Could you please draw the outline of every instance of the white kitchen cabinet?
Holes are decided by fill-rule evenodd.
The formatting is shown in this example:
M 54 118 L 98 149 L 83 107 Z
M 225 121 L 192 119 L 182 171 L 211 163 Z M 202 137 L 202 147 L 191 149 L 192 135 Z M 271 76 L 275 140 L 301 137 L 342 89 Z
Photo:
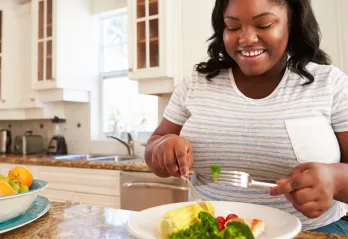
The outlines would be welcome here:
M 34 178 L 46 181 L 49 183 L 48 187 L 40 193 L 42 195 L 53 201 L 59 201 L 63 202 L 66 201 L 77 202 L 83 204 L 109 207 L 116 208 L 120 208 L 120 171 L 110 170 L 89 169 L 73 168 L 57 167 L 41 166 L 23 165 L 30 169 L 34 176 Z M 0 163 L 0 174 L 6 174 L 12 168 L 16 166 L 15 164 L 8 164 Z
M 44 195 L 53 200 L 63 201 L 68 200 L 84 204 L 104 206 L 119 208 L 120 202 L 119 176 L 120 172 L 111 170 L 86 169 L 55 167 L 44 167 L 40 166 L 39 174 L 39 178 L 48 182 L 49 182 L 48 190 L 44 192 Z
M 98 71 L 98 43 L 97 41 L 96 22 L 91 14 L 91 0 L 85 0 L 73 1 L 69 0 L 31 0 L 31 6 L 32 28 L 32 60 L 31 64 L 32 72 L 32 87 L 37 90 L 41 101 L 65 101 L 86 102 L 89 100 L 88 93 L 92 86 L 92 81 L 95 77 Z
M 150 60 L 155 58 L 151 56 L 151 44 L 158 40 L 150 35 L 151 29 L 155 24 L 150 24 L 151 19 L 158 17 L 150 15 L 151 4 L 155 5 L 157 1 L 133 0 L 128 0 L 129 8 L 129 20 L 130 30 L 129 37 L 130 41 L 129 64 L 130 68 L 129 78 L 138 80 L 139 89 L 139 93 L 148 94 L 155 94 L 172 93 L 174 89 L 182 80 L 186 76 L 192 73 L 192 70 L 195 64 L 207 59 L 208 39 L 212 35 L 211 16 L 215 0 L 205 0 L 204 3 L 199 0 L 181 1 L 183 0 L 171 1 L 158 0 L 159 8 L 159 30 L 160 34 L 158 39 L 160 48 L 159 54 L 159 67 L 150 67 L 155 64 Z M 144 17 L 143 3 L 145 3 L 145 17 Z M 199 4 L 200 10 L 196 11 Z
M 119 171 L 108 170 L 88 169 L 73 168 L 55 167 L 40 167 L 40 171 L 39 175 L 40 179 L 45 180 L 49 182 L 51 186 L 49 187 L 52 189 L 77 192 L 113 196 L 119 196 Z
M 128 7 L 129 29 L 128 33 L 129 51 L 129 78 L 133 80 L 138 80 L 140 85 L 144 83 L 140 81 L 146 81 L 147 86 L 151 85 L 152 87 L 147 87 L 148 92 L 140 92 L 143 93 L 151 93 L 151 91 L 160 93 L 171 92 L 173 88 L 173 82 L 175 66 L 177 62 L 175 51 L 179 50 L 173 47 L 177 39 L 180 26 L 178 25 L 177 16 L 179 13 L 181 0 L 174 1 L 158 0 L 128 0 Z
M 55 58 L 56 54 L 55 47 L 56 42 L 55 29 L 56 25 L 53 25 L 53 15 L 56 9 L 56 1 L 52 0 L 40 0 L 36 1 L 33 1 L 32 6 L 33 27 L 34 41 L 33 41 L 35 52 L 36 61 L 32 61 L 36 68 L 34 79 L 34 88 L 36 85 L 35 83 L 42 83 L 43 87 L 49 87 L 50 84 L 55 84 L 55 65 L 56 61 Z
M 1 84 L 2 74 L 2 69 L 1 64 L 3 59 L 2 56 L 3 55 L 2 52 L 3 48 L 2 50 L 2 32 L 3 24 L 2 26 L 3 20 L 3 12 L 4 11 L 0 10 L 0 82 Z M 0 83 L 0 86 L 2 89 L 1 85 Z
M 22 5 L 17 5 L 16 17 L 17 17 L 18 26 L 19 32 L 18 30 L 17 50 L 14 54 L 16 58 L 16 64 L 18 68 L 18 73 L 15 92 L 16 92 L 16 102 L 14 108 L 19 109 L 24 109 L 43 108 L 42 104 L 39 102 L 36 90 L 32 88 L 30 77 L 31 73 L 31 59 L 32 61 L 31 52 L 31 48 L 32 44 L 31 37 L 31 10 L 30 4 L 26 4 Z
M 18 5 L 15 1 L 5 0 L 0 2 L 1 17 L 0 52 L 0 109 L 2 109 L 0 119 L 4 115 L 11 119 L 11 116 L 25 112 L 14 112 L 8 113 L 5 109 L 9 110 L 16 109 L 32 108 L 41 107 L 37 100 L 36 93 L 31 87 L 30 80 L 31 67 L 30 64 L 31 55 L 30 26 L 30 7 L 23 5 Z
M 0 109 L 9 109 L 14 107 L 16 103 L 16 99 L 14 93 L 16 80 L 19 73 L 17 70 L 16 61 L 16 54 L 19 54 L 17 47 L 19 29 L 18 28 L 18 22 L 16 18 L 16 4 L 11 1 L 0 1 L 1 21 L 1 45 L 0 80 Z

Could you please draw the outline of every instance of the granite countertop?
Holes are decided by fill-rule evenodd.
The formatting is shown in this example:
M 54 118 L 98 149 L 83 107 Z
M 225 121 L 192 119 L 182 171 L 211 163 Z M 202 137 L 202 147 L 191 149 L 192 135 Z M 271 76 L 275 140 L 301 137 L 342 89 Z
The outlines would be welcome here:
M 129 218 L 137 212 L 116 209 L 99 207 L 78 205 L 79 204 L 52 202 L 51 208 L 44 216 L 33 222 L 25 226 L 21 227 L 0 235 L 0 239 L 83 239 L 129 239 L 133 238 L 127 233 L 126 224 Z M 309 232 L 302 232 L 295 238 L 300 239 L 339 239 L 348 238 L 347 236 Z
M 19 164 L 46 166 L 62 167 L 79 168 L 100 169 L 111 170 L 134 171 L 146 172 L 150 172 L 150 170 L 143 159 L 139 159 L 122 161 L 117 162 L 99 161 L 90 161 L 82 159 L 80 160 L 61 160 L 55 159 L 51 156 L 45 155 L 30 155 L 24 156 L 20 155 L 9 154 L 5 155 L 0 155 L 0 163 Z

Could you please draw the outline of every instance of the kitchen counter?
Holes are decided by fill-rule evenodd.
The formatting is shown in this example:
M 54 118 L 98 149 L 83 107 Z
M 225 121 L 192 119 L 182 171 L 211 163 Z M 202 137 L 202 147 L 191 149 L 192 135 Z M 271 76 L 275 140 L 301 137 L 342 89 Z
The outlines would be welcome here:
M 116 162 L 109 162 L 81 160 L 63 160 L 53 159 L 52 157 L 45 155 L 30 155 L 24 156 L 18 155 L 14 155 L 0 155 L 0 163 L 19 164 L 46 166 L 63 167 L 78 168 L 101 169 L 110 170 L 133 171 L 150 172 L 150 170 L 143 159 L 128 160 L 124 161 Z
M 41 218 L 27 225 L 9 232 L 0 235 L 0 239 L 81 239 L 129 239 L 133 238 L 127 233 L 126 224 L 129 218 L 137 212 L 116 209 L 99 207 L 85 206 L 69 203 L 64 203 L 52 202 L 51 209 Z M 300 239 L 339 239 L 348 238 L 348 236 L 343 236 L 328 234 L 309 232 L 302 232 L 295 238 Z

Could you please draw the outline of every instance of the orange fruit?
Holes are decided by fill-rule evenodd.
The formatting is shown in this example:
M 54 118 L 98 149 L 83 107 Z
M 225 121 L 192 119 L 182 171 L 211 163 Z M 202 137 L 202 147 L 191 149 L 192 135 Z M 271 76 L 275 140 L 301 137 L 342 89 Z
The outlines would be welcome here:
M 16 192 L 7 182 L 1 181 L 0 182 L 0 196 L 5 196 L 13 194 L 17 194 L 17 190 Z
M 18 167 L 15 167 L 9 171 L 8 176 L 11 179 L 9 180 L 17 179 L 19 183 L 20 184 L 29 187 L 31 186 L 33 180 L 33 176 L 30 170 L 25 167 L 21 166 L 16 166 Z

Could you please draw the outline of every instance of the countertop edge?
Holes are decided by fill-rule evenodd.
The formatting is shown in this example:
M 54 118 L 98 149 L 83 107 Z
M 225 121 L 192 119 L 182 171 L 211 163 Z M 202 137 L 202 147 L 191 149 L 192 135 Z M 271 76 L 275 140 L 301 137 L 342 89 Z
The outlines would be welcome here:
M 34 155 L 27 156 L 15 155 L 0 155 L 0 163 L 15 164 L 19 164 L 39 166 L 60 167 L 74 168 L 91 169 L 114 170 L 128 171 L 151 172 L 151 171 L 146 164 L 144 160 L 137 159 L 135 160 L 130 160 L 119 162 L 93 162 L 85 160 L 59 160 L 47 157 L 48 156 Z

